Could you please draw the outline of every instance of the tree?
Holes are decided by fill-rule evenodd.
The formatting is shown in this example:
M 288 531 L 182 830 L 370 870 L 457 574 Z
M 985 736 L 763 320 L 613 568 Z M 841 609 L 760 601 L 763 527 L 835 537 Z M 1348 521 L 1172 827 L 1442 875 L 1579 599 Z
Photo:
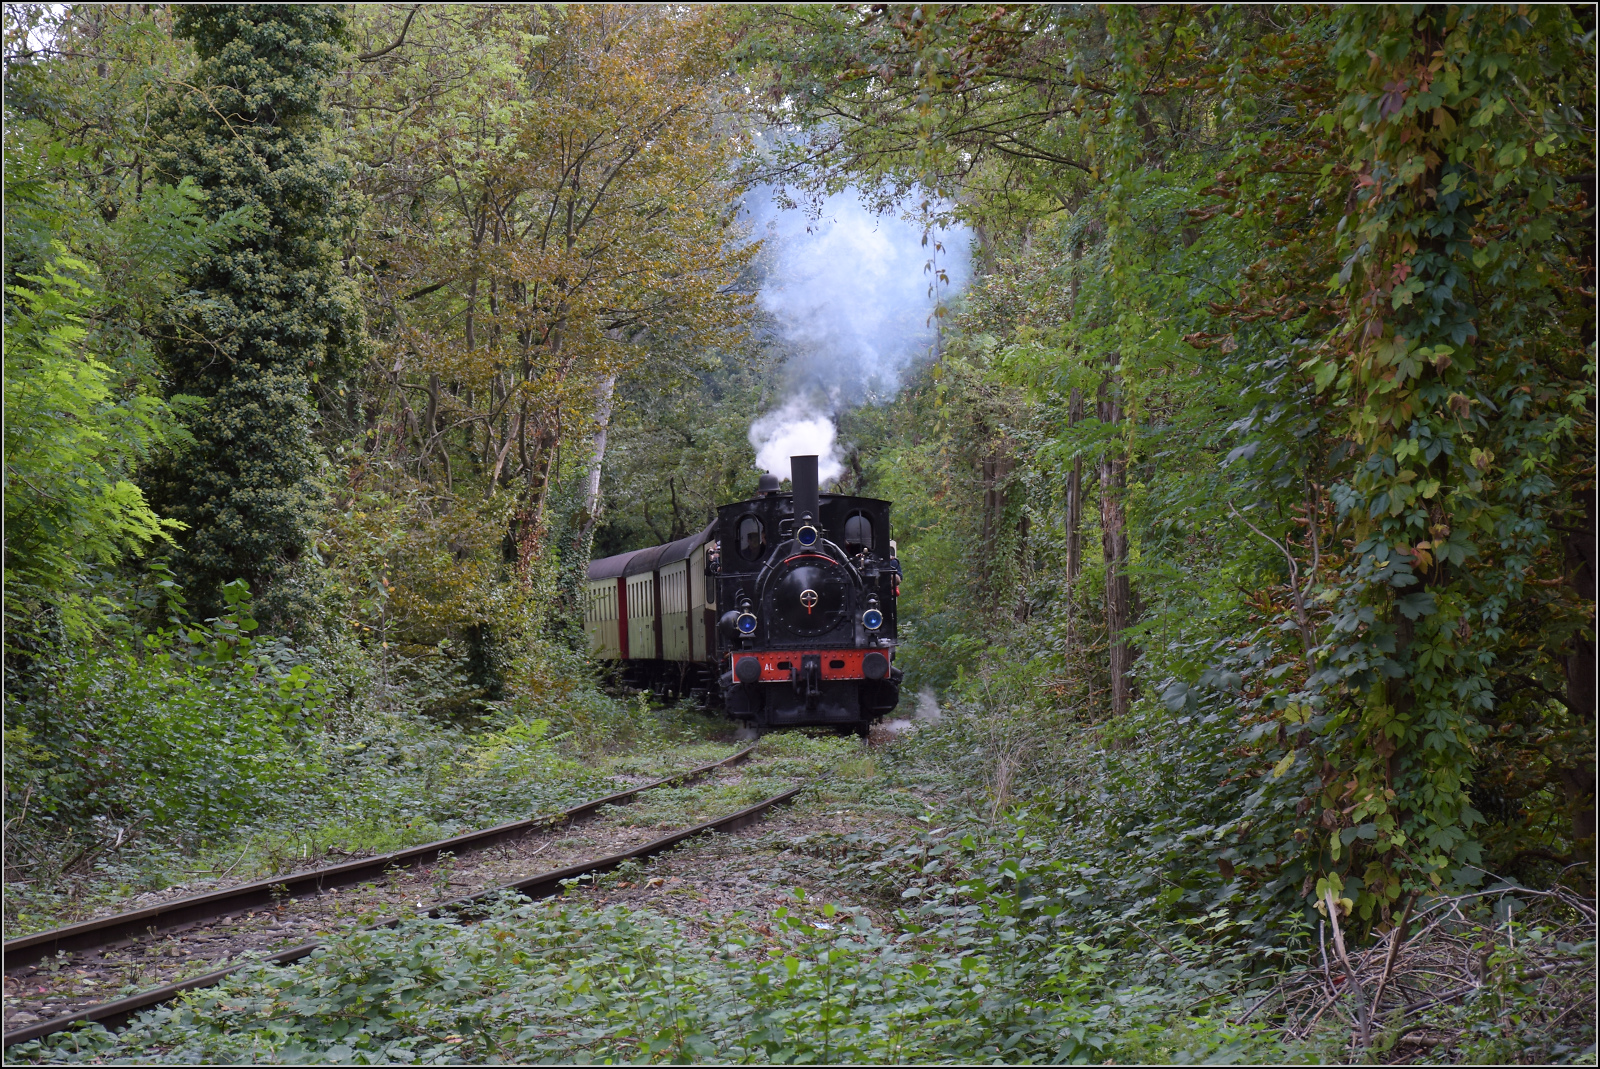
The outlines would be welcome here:
M 366 446 L 403 453 L 419 476 L 428 471 L 449 490 L 468 472 L 486 495 L 514 492 L 524 557 L 536 543 L 557 461 L 594 449 L 597 413 L 608 413 L 616 377 L 645 359 L 651 345 L 702 346 L 726 337 L 746 299 L 725 291 L 743 259 L 730 240 L 732 190 L 718 174 L 738 143 L 724 121 L 719 29 L 707 14 L 624 7 L 545 9 L 487 7 L 423 13 L 409 29 L 405 45 L 377 60 L 369 89 L 347 102 L 364 143 L 393 162 L 367 171 L 366 188 L 381 218 L 363 251 L 383 336 L 382 399 L 394 422 L 367 415 Z M 392 13 L 366 31 L 374 41 L 399 39 Z
M 1035 465 L 1094 455 L 1106 462 L 1098 517 L 1114 562 L 1119 461 L 1126 463 L 1128 570 L 1149 593 L 1138 672 L 1182 723 L 1236 723 L 1234 758 L 1214 764 L 1197 820 L 1250 827 L 1247 872 L 1275 892 L 1349 895 L 1362 919 L 1380 924 L 1407 894 L 1492 870 L 1545 877 L 1593 858 L 1593 494 L 1592 27 L 1568 9 L 1057 9 L 924 5 L 791 10 L 746 48 L 771 80 L 775 109 L 806 128 L 782 163 L 822 185 L 871 180 L 889 194 L 917 183 L 941 189 L 982 234 L 988 277 L 974 295 L 967 329 L 988 333 L 987 373 L 1032 389 L 1056 444 L 1035 452 Z M 1074 420 L 1069 395 L 1107 382 L 1099 420 Z M 1099 273 L 1075 270 L 1089 233 Z M 1231 785 L 1260 777 L 1247 799 Z M 1120 382 L 1104 379 L 1113 352 Z
M 332 117 L 324 102 L 326 78 L 338 67 L 345 38 L 343 19 L 331 6 L 201 5 L 179 9 L 174 30 L 193 41 L 199 61 L 190 83 L 174 89 L 161 111 L 156 170 L 173 182 L 189 177 L 206 193 L 209 213 L 248 210 L 262 232 L 203 259 L 190 278 L 190 289 L 172 306 L 164 355 L 176 391 L 206 399 L 205 410 L 190 424 L 195 446 L 180 462 L 164 465 L 152 474 L 153 494 L 168 514 L 187 525 L 179 571 L 199 608 L 216 609 L 222 584 L 239 577 L 267 595 L 262 609 L 270 619 L 306 611 L 292 590 L 277 590 L 306 550 L 316 461 L 310 384 L 319 377 L 337 377 L 362 353 L 362 328 L 356 288 L 340 271 L 338 243 L 353 220 L 346 170 L 328 151 Z
M 57 621 L 79 639 L 102 621 L 101 602 L 114 591 L 96 587 L 94 572 L 171 542 L 183 523 L 157 515 L 136 483 L 138 467 L 188 440 L 182 421 L 194 399 L 167 394 L 153 344 L 160 313 L 197 259 L 250 231 L 246 211 L 221 212 L 205 219 L 204 197 L 191 180 L 165 186 L 142 174 L 142 118 L 155 87 L 184 67 L 184 59 L 153 19 L 106 10 L 15 5 L 6 9 L 5 288 L 5 582 L 12 649 L 20 634 L 36 640 Z
M 374 344 L 351 380 L 317 383 L 318 439 L 333 463 L 317 554 L 329 564 L 328 604 L 340 604 L 348 625 L 375 638 L 374 655 L 402 657 L 454 679 L 438 709 L 507 696 L 551 672 L 534 664 L 547 639 L 567 643 L 594 534 L 614 458 L 627 455 L 630 402 L 659 406 L 662 392 L 695 380 L 739 341 L 750 300 L 735 284 L 748 253 L 739 247 L 735 191 L 727 166 L 741 144 L 720 16 L 707 9 L 510 5 L 373 7 L 352 14 L 354 46 L 334 100 L 365 214 L 345 251 L 360 282 Z M 643 473 L 670 498 L 669 476 L 649 467 Z
M 1507 9 L 1439 8 L 1348 11 L 1332 54 L 1344 95 L 1327 123 L 1348 137 L 1348 223 L 1338 249 L 1346 258 L 1334 284 L 1343 304 L 1339 321 L 1306 362 L 1352 448 L 1335 486 L 1339 534 L 1355 546 L 1338 584 L 1337 655 L 1325 661 L 1324 685 L 1345 684 L 1363 695 L 1332 752 L 1355 786 L 1322 805 L 1353 799 L 1356 817 L 1376 824 L 1379 881 L 1441 875 L 1458 857 L 1473 861 L 1471 785 L 1515 782 L 1479 755 L 1534 748 L 1565 795 L 1574 860 L 1592 859 L 1594 828 L 1594 522 L 1593 117 L 1593 47 L 1565 8 Z
M 89 266 L 63 253 L 7 288 L 5 323 L 5 580 L 7 615 L 39 600 L 69 609 L 68 628 L 79 631 L 88 620 L 76 589 L 85 568 L 141 554 L 152 541 L 171 542 L 181 523 L 156 516 L 131 478 L 135 465 L 179 434 L 170 409 L 159 398 L 138 392 L 119 398 L 112 368 L 85 347 L 96 294 L 80 280 Z

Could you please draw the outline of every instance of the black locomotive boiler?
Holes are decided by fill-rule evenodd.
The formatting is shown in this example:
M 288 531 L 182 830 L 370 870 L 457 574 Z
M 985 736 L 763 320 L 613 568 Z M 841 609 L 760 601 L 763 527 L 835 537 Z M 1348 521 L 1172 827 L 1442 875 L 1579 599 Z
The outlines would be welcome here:
M 719 507 L 716 521 L 685 539 L 593 561 L 589 567 L 585 625 L 595 657 L 621 662 L 628 679 L 682 692 L 699 689 L 747 727 L 832 726 L 864 734 L 872 721 L 896 708 L 902 672 L 894 666 L 900 569 L 891 535 L 889 501 L 818 492 L 817 456 L 791 457 L 791 493 L 781 493 L 776 476 L 764 476 L 756 498 Z

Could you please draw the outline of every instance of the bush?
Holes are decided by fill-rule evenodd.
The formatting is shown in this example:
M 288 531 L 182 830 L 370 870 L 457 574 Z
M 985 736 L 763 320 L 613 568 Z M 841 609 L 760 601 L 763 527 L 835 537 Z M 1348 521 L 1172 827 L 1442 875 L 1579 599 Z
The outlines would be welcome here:
M 162 838 L 197 843 L 261 815 L 319 771 L 314 741 L 326 691 L 292 646 L 280 641 L 254 639 L 249 592 L 241 581 L 226 587 L 227 615 L 198 625 L 182 619 L 179 593 L 167 579 L 171 626 L 143 634 L 128 624 L 93 645 L 68 646 L 48 668 L 7 689 L 6 732 L 28 742 L 29 749 L 17 763 L 7 760 L 7 801 L 25 810 L 12 830 L 34 862 L 44 861 L 49 840 L 73 840 L 97 824 L 117 827 L 119 842 L 139 827 Z

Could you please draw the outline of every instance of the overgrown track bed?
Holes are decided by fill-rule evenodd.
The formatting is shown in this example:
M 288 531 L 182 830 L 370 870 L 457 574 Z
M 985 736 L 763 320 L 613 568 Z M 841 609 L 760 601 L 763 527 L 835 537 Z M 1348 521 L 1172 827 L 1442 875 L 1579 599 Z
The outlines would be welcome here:
M 381 923 L 458 908 L 508 889 L 536 896 L 560 892 L 561 881 L 649 856 L 705 830 L 743 827 L 771 806 L 791 800 L 800 787 L 777 791 L 756 768 L 734 771 L 756 748 L 751 747 L 726 759 L 569 810 L 553 818 L 520 822 L 375 858 L 201 896 L 19 940 L 54 952 L 17 970 L 8 953 L 6 1046 L 58 1030 L 78 1019 L 112 1023 L 189 988 L 207 985 L 255 957 L 286 963 L 311 952 L 325 934 L 388 918 Z M 738 811 L 656 839 L 659 827 L 683 823 L 738 805 Z M 107 993 L 135 990 L 154 983 L 163 986 L 129 998 L 103 1003 Z M 670 785 L 712 776 L 705 788 L 672 790 Z M 649 805 L 626 807 L 647 790 L 658 791 Z M 74 951 L 48 940 L 71 934 Z M 460 887 L 468 894 L 434 906 Z M 582 818 L 593 818 L 580 830 L 570 824 Z M 753 790 L 763 800 L 747 806 Z

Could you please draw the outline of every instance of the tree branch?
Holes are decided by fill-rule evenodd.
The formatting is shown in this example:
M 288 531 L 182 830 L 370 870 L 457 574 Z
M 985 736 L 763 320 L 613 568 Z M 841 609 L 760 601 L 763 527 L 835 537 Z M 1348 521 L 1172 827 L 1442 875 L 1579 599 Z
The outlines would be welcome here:
M 421 4 L 414 4 L 403 25 L 398 38 L 392 45 L 380 50 L 358 55 L 357 59 L 362 62 L 371 62 L 395 50 L 403 44 L 412 21 L 420 8 Z

